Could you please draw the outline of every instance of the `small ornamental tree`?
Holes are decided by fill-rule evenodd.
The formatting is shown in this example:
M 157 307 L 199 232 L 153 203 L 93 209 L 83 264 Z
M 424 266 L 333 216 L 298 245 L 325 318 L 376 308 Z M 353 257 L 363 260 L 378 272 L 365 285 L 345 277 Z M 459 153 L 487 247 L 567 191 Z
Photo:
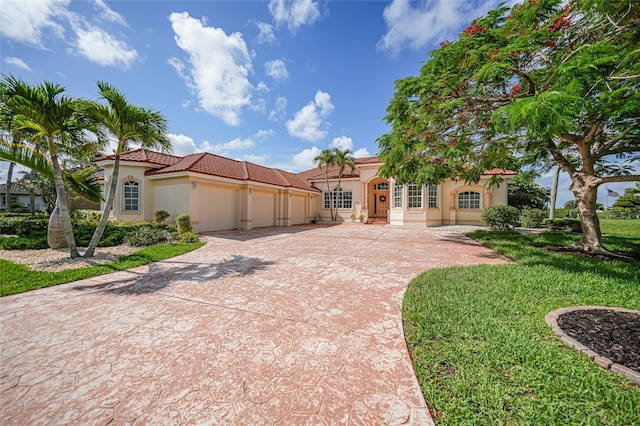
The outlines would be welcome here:
M 604 252 L 596 209 L 597 187 L 608 182 L 639 181 L 638 170 L 628 173 L 629 165 L 640 153 L 640 6 L 636 0 L 529 0 L 512 8 L 501 6 L 474 22 L 453 42 L 443 42 L 422 67 L 419 76 L 396 81 L 395 93 L 388 106 L 386 119 L 391 125 L 391 131 L 378 139 L 381 160 L 385 163 L 379 171 L 382 176 L 396 178 L 400 183 L 411 181 L 421 184 L 436 184 L 451 177 L 477 183 L 485 170 L 496 168 L 513 168 L 517 157 L 525 157 L 533 162 L 551 158 L 568 173 L 579 210 L 584 234 L 574 247 L 585 251 Z M 489 184 L 499 183 L 499 176 L 494 176 Z

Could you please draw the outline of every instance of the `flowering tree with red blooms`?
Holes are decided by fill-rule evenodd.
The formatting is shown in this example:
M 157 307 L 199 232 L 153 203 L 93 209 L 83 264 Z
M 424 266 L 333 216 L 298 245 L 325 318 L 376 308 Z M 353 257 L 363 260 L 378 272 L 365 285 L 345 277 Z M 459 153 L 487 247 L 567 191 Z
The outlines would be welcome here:
M 569 174 L 582 221 L 583 236 L 574 246 L 583 251 L 604 252 L 596 209 L 597 187 L 608 182 L 639 181 L 640 177 L 630 164 L 640 158 L 640 12 L 640 3 L 634 0 L 531 0 L 511 8 L 501 6 L 474 22 L 453 42 L 443 42 L 424 64 L 418 76 L 395 81 L 395 94 L 388 106 L 386 120 L 391 126 L 390 132 L 379 138 L 380 157 L 385 163 L 380 172 L 381 176 L 397 178 L 399 182 L 436 184 L 450 178 L 463 179 L 468 182 L 477 182 L 485 170 L 496 168 L 517 168 L 524 158 L 531 163 L 551 158 Z M 499 177 L 495 176 L 489 184 L 499 183 Z

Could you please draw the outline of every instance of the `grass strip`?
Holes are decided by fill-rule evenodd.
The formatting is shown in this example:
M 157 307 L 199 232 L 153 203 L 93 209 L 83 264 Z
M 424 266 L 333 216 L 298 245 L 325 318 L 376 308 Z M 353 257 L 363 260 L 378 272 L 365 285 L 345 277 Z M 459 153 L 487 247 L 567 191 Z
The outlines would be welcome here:
M 515 232 L 477 231 L 468 235 L 518 262 L 511 265 L 481 265 L 430 270 L 413 279 L 405 295 L 403 311 L 407 341 L 420 385 L 439 425 L 507 424 L 511 425 L 622 424 L 640 424 L 640 390 L 623 377 L 604 370 L 574 349 L 563 344 L 543 319 L 547 313 L 561 307 L 584 305 L 617 306 L 640 310 L 640 263 L 588 258 L 582 256 L 551 252 L 535 247 L 553 244 L 569 244 L 577 239 L 576 235 L 553 233 L 538 235 L 522 235 Z M 627 251 L 634 251 L 635 238 L 614 236 L 614 241 L 605 236 L 604 242 L 607 247 L 614 245 Z
M 206 243 L 188 244 L 162 244 L 149 246 L 129 255 L 120 257 L 115 261 L 108 264 L 72 269 L 56 272 L 47 272 L 29 269 L 28 267 L 6 260 L 0 259 L 0 297 L 46 287 L 70 282 L 144 265 L 180 255 L 201 247 Z

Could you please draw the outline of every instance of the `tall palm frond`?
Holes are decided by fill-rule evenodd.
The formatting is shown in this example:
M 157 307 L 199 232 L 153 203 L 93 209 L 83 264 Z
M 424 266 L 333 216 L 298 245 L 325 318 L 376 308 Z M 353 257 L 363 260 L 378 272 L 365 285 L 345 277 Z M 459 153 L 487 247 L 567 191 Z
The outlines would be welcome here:
M 29 168 L 47 178 L 53 181 L 54 177 L 53 165 L 45 153 L 26 145 L 20 144 L 12 144 L 4 141 L 0 141 L 0 159 L 7 161 L 11 161 Z M 95 170 L 91 168 L 85 168 L 72 172 L 62 169 L 62 177 L 64 182 L 74 193 L 82 198 L 92 202 L 100 202 L 101 198 L 101 190 Z

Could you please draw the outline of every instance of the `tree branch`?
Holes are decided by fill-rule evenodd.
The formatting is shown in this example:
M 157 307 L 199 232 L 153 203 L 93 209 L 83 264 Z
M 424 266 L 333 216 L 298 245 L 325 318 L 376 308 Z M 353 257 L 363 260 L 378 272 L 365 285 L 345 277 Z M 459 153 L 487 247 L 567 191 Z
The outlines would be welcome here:
M 612 182 L 633 182 L 640 181 L 640 175 L 627 175 L 625 176 L 615 176 L 605 177 L 601 178 L 601 184 Z

